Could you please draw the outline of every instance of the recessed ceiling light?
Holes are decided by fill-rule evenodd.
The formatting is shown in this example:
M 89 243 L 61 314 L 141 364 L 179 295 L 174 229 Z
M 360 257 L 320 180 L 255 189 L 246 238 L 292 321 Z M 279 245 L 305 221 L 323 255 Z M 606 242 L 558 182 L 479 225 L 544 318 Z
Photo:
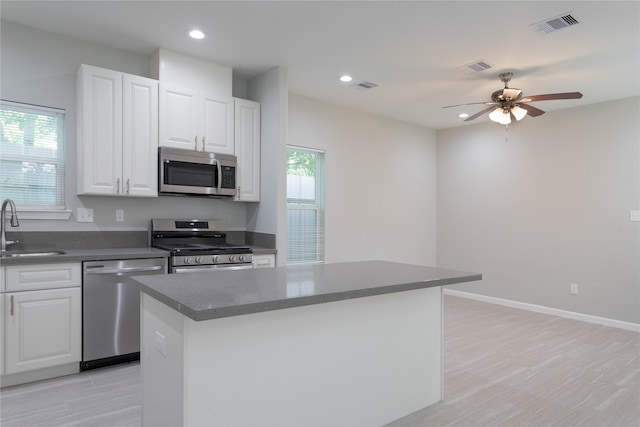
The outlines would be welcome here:
M 189 36 L 190 37 L 194 39 L 202 39 L 206 36 L 205 35 L 201 30 L 195 29 L 191 29 L 193 30 L 188 30 L 187 33 Z
M 340 81 L 344 82 L 348 82 L 352 81 L 352 77 L 348 75 L 343 75 L 340 77 Z
M 470 116 L 469 115 L 468 113 L 460 113 L 458 116 L 458 117 L 462 118 L 466 118 Z

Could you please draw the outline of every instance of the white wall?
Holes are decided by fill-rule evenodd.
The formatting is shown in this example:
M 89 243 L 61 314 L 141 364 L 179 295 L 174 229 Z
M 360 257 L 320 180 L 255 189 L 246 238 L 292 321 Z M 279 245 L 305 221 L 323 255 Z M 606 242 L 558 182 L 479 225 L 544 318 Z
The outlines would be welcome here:
M 438 131 L 438 200 L 438 266 L 479 272 L 483 274 L 483 282 L 455 285 L 454 289 L 633 323 L 640 323 L 640 223 L 629 221 L 629 209 L 640 209 L 640 98 L 623 100 L 551 112 L 536 118 L 527 118 L 509 127 L 507 143 L 504 126 L 489 123 Z M 570 282 L 580 285 L 578 296 L 569 295 Z
M 187 197 L 134 198 L 114 197 L 76 196 L 76 121 L 75 74 L 80 64 L 84 63 L 137 75 L 150 76 L 149 57 L 86 42 L 82 40 L 52 34 L 10 22 L 2 21 L 0 43 L 1 61 L 0 98 L 8 100 L 66 109 L 66 155 L 67 161 L 66 186 L 67 208 L 72 210 L 73 216 L 67 221 L 21 220 L 19 231 L 94 230 L 148 228 L 150 218 L 193 217 L 225 219 L 230 229 L 244 230 L 246 226 L 246 208 L 244 203 L 234 203 L 230 201 Z M 95 223 L 77 223 L 75 217 L 76 207 L 94 208 Z M 123 209 L 125 213 L 125 222 L 115 222 L 115 209 Z
M 247 203 L 247 230 L 273 234 L 276 234 L 277 260 L 277 265 L 285 265 L 286 261 L 286 173 L 285 169 L 286 163 L 288 94 L 288 76 L 287 69 L 282 67 L 276 67 L 247 82 L 247 94 L 249 99 L 261 102 L 261 164 L 260 203 Z
M 338 262 L 376 259 L 430 265 L 435 264 L 436 186 L 436 131 L 296 95 L 289 94 L 289 144 L 325 150 L 326 184 L 325 188 L 326 202 L 326 262 Z

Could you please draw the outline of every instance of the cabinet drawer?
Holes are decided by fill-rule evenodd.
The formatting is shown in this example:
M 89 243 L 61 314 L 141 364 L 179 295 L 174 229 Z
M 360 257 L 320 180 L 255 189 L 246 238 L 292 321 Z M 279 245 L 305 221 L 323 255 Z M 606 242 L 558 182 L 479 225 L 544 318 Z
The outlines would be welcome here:
M 6 292 L 24 291 L 46 289 L 64 288 L 81 286 L 81 263 L 62 263 L 60 264 L 43 264 L 33 265 L 11 266 L 6 266 Z
M 254 255 L 253 260 L 253 267 L 256 268 L 264 268 L 275 267 L 275 256 L 273 255 Z

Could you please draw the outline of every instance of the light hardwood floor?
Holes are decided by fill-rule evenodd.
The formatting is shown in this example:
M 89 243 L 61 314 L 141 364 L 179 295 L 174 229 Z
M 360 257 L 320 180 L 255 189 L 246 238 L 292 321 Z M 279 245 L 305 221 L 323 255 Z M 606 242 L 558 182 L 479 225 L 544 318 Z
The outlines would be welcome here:
M 483 426 L 590 427 L 638 427 L 640 423 L 640 334 L 622 330 L 445 295 L 445 400 L 392 423 L 386 427 L 456 426 L 467 427 Z M 3 389 L 0 393 L 0 423 L 3 427 L 56 426 L 140 426 L 139 364 L 130 364 L 86 372 L 62 378 Z

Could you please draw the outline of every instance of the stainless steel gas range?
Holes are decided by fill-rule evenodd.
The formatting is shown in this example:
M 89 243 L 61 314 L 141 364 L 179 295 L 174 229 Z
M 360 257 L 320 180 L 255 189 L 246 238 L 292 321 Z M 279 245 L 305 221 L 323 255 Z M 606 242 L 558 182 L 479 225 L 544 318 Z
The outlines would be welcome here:
M 252 250 L 247 246 L 235 245 L 227 242 L 227 237 L 224 231 L 225 225 L 223 221 L 213 220 L 201 220 L 153 219 L 151 230 L 151 246 L 171 252 L 169 259 L 169 273 L 179 273 L 209 271 L 213 269 L 245 269 L 252 268 Z

